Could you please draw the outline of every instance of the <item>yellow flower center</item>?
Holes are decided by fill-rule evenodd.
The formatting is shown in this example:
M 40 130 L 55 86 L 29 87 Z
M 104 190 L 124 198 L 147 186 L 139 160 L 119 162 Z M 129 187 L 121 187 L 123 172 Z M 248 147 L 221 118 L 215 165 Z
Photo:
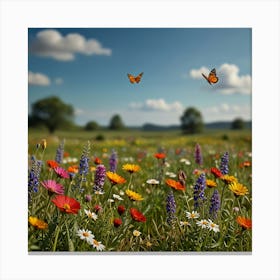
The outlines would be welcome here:
M 70 210 L 71 208 L 69 204 L 65 203 L 63 206 L 64 209 L 66 210 Z
M 84 232 L 83 235 L 84 237 L 88 237 L 89 235 L 89 233 L 88 232 Z
M 93 239 L 93 242 L 95 246 L 99 246 L 99 242 L 97 240 Z

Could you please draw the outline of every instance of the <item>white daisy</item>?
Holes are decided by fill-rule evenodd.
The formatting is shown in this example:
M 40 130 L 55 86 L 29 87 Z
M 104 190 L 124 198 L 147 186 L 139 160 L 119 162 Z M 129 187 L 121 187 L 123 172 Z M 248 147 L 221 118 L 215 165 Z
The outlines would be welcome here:
M 187 221 L 180 221 L 180 226 L 190 226 L 191 224 Z
M 196 222 L 196 224 L 202 228 L 207 228 L 208 224 L 208 221 L 204 219 L 201 220 Z
M 174 173 L 172 172 L 167 172 L 164 174 L 170 177 L 170 178 L 174 178 L 178 176 Z
M 119 201 L 123 200 L 123 198 L 116 194 L 113 194 L 113 198 L 119 200 Z
M 124 191 L 120 190 L 119 194 L 122 196 L 125 194 Z
M 133 235 L 137 237 L 141 235 L 141 232 L 137 230 L 134 230 L 133 233 Z
M 155 179 L 149 179 L 145 182 L 148 184 L 155 185 L 159 184 L 159 181 Z
M 200 214 L 196 211 L 192 211 L 192 212 L 185 211 L 186 213 L 187 218 L 190 219 L 194 219 L 199 218 Z
M 77 232 L 77 236 L 79 236 L 81 240 L 85 240 L 86 241 L 90 244 L 91 244 L 94 237 L 94 236 L 91 231 L 82 229 L 79 229 Z
M 84 209 L 84 211 L 88 217 L 89 218 L 94 220 L 95 221 L 96 221 L 98 217 L 97 214 L 96 214 L 93 212 L 92 212 L 89 210 Z
M 187 165 L 191 165 L 191 163 L 188 159 L 182 158 L 180 160 L 181 163 L 185 163 Z
M 105 246 L 100 242 L 94 239 L 93 239 L 91 243 L 93 245 L 93 249 L 94 248 L 98 251 L 103 251 L 105 248 Z
M 211 219 L 208 220 L 208 225 L 207 226 L 209 230 L 213 230 L 215 232 L 219 232 L 220 230 L 219 229 L 219 225 L 218 225 L 214 223 L 213 223 Z
M 113 203 L 115 201 L 113 199 L 109 199 L 107 200 L 109 203 Z

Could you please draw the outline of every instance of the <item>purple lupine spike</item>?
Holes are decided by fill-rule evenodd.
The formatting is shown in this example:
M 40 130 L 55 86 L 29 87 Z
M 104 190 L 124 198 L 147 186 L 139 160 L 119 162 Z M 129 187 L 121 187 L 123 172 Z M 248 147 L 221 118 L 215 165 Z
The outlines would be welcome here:
M 197 143 L 195 147 L 195 162 L 200 165 L 204 164 L 203 163 L 203 158 L 201 148 L 199 144 Z
M 55 160 L 57 163 L 61 164 L 63 160 L 64 148 L 64 141 L 62 141 L 59 145 L 56 151 L 56 155 Z
M 106 169 L 104 165 L 101 164 L 96 167 L 94 182 L 94 185 L 93 190 L 96 192 L 102 193 L 104 192 L 103 187 L 105 181 L 106 175 Z
M 198 178 L 195 185 L 193 190 L 194 200 L 194 209 L 196 209 L 206 200 L 205 193 L 206 182 L 205 175 L 203 172 Z
M 111 172 L 116 172 L 117 168 L 118 159 L 117 154 L 114 150 L 113 150 L 110 157 L 109 161 L 110 169 Z
M 31 202 L 31 199 L 32 193 L 37 193 L 38 191 L 39 181 L 42 164 L 42 161 L 35 158 L 35 156 L 32 156 L 31 159 L 31 168 L 29 172 L 28 181 L 28 201 Z
M 210 203 L 209 214 L 214 218 L 212 219 L 216 219 L 217 217 L 217 213 L 220 208 L 220 196 L 218 190 L 215 189 L 211 198 Z
M 222 173 L 224 175 L 229 173 L 228 162 L 229 164 L 229 153 L 227 152 L 226 151 L 222 157 L 221 156 L 220 170 Z
M 173 191 L 171 190 L 168 195 L 166 201 L 167 220 L 167 223 L 170 225 L 172 225 L 176 218 L 175 216 L 176 208 L 176 204 L 174 196 Z

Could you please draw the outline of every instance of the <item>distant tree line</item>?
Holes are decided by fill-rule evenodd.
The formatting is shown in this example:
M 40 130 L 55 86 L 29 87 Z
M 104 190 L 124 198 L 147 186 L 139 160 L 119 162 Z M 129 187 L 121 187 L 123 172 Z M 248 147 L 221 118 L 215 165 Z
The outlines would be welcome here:
M 52 96 L 38 101 L 32 104 L 32 111 L 28 118 L 28 127 L 46 127 L 50 133 L 54 133 L 58 129 L 76 129 L 77 127 L 74 122 L 74 109 L 72 105 L 66 104 L 56 96 Z M 201 112 L 197 109 L 193 107 L 190 107 L 185 109 L 182 116 L 180 117 L 182 133 L 187 134 L 192 134 L 199 133 L 203 132 L 204 127 L 204 123 L 203 118 Z M 126 128 L 124 123 L 119 113 L 112 116 L 108 125 L 108 129 L 113 130 L 122 130 Z M 100 129 L 99 125 L 96 121 L 92 120 L 87 122 L 83 129 L 87 131 L 92 131 Z M 244 122 L 242 118 L 237 118 L 231 123 L 231 128 L 236 130 L 245 128 Z

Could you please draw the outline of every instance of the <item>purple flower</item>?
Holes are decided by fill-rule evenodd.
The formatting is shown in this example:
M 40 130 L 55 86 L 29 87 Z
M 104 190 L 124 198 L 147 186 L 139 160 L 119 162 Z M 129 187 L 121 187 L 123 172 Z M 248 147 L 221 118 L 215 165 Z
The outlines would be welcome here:
M 36 193 L 38 192 L 39 180 L 42 164 L 42 161 L 38 160 L 36 160 L 35 156 L 32 156 L 31 159 L 31 167 L 29 172 L 28 181 L 28 201 L 31 202 L 32 198 L 31 200 L 32 193 Z
M 176 218 L 175 216 L 176 208 L 176 204 L 174 196 L 173 191 L 171 190 L 168 195 L 166 201 L 167 220 L 167 223 L 170 225 L 172 225 Z
M 196 209 L 206 200 L 205 193 L 206 182 L 205 175 L 203 172 L 198 178 L 195 185 L 193 190 L 194 198 L 194 208 Z
M 57 163 L 61 164 L 63 160 L 64 148 L 64 141 L 62 141 L 59 145 L 59 147 L 57 148 L 55 160 Z
M 203 159 L 200 145 L 197 143 L 195 147 L 195 162 L 200 165 L 204 164 L 203 163 Z
M 223 175 L 228 174 L 229 170 L 228 166 L 229 158 L 229 153 L 227 152 L 221 157 L 220 170 L 221 171 Z
M 96 192 L 104 193 L 103 186 L 105 181 L 106 175 L 106 170 L 105 166 L 100 164 L 96 168 L 94 181 L 94 185 L 93 190 Z
M 117 153 L 113 150 L 109 160 L 110 170 L 112 172 L 116 172 L 118 160 L 117 155 Z
M 218 210 L 220 209 L 220 198 L 218 190 L 215 189 L 211 198 L 210 202 L 210 206 L 209 213 L 213 218 L 214 219 L 216 219 Z

